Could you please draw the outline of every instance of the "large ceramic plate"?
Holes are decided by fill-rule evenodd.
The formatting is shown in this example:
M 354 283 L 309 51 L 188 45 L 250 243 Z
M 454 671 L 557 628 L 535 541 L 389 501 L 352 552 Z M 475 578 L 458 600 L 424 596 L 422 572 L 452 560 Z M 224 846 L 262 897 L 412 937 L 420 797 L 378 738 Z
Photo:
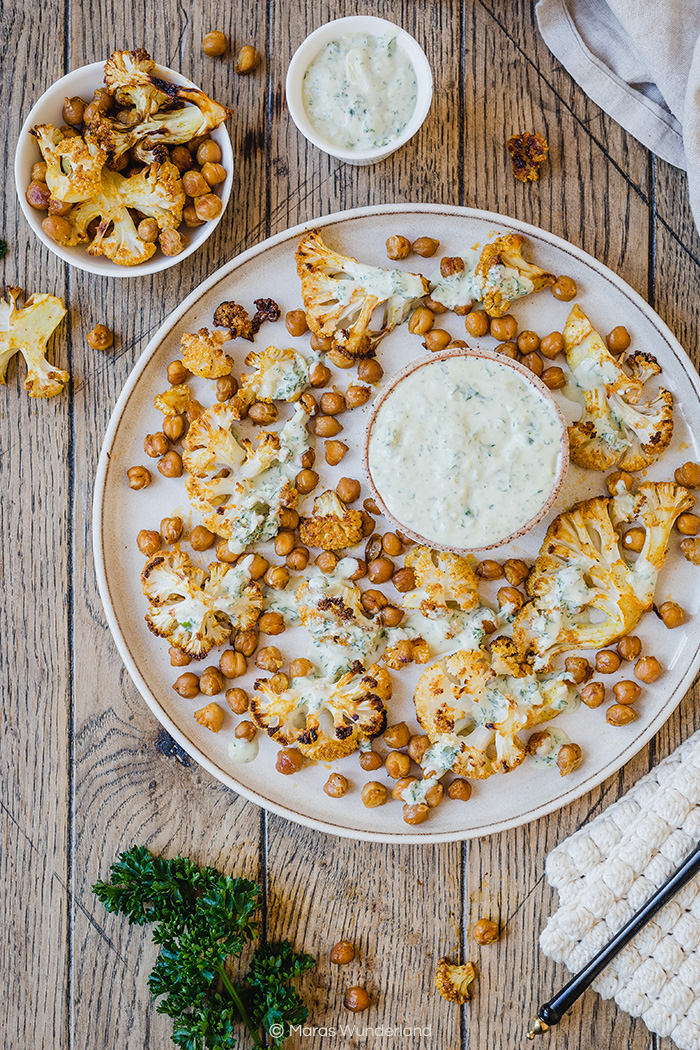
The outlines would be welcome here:
M 156 472 L 148 489 L 133 493 L 126 481 L 127 467 L 144 462 L 143 435 L 160 429 L 162 419 L 152 399 L 166 387 L 165 368 L 178 354 L 180 334 L 210 325 L 216 304 L 230 298 L 250 306 L 254 297 L 273 296 L 284 312 L 302 305 L 293 252 L 305 227 L 300 226 L 271 238 L 228 263 L 193 292 L 165 322 L 142 355 L 119 398 L 106 435 L 97 473 L 94 508 L 94 548 L 99 587 L 110 627 L 123 660 L 147 704 L 169 732 L 203 766 L 232 789 L 275 813 L 324 831 L 354 838 L 409 842 L 445 841 L 485 835 L 531 821 L 585 794 L 625 764 L 666 721 L 690 685 L 700 663 L 699 634 L 693 629 L 700 602 L 699 572 L 679 555 L 677 533 L 658 585 L 657 601 L 672 597 L 687 609 L 691 623 L 671 632 L 650 612 L 638 628 L 646 653 L 656 655 L 666 670 L 637 703 L 640 718 L 629 726 L 613 728 L 605 722 L 605 707 L 565 713 L 555 723 L 583 748 L 584 760 L 579 769 L 563 780 L 556 769 L 539 769 L 527 761 L 513 773 L 476 783 L 469 803 L 445 800 L 424 824 L 412 828 L 403 822 L 400 802 L 366 810 L 360 799 L 361 786 L 369 779 L 387 779 L 384 773 L 363 773 L 354 754 L 336 765 L 351 781 L 351 790 L 341 799 L 329 799 L 321 790 L 330 770 L 321 763 L 290 777 L 274 771 L 276 746 L 265 736 L 257 760 L 247 765 L 234 764 L 226 754 L 237 721 L 227 708 L 223 728 L 216 736 L 193 721 L 193 710 L 203 702 L 181 699 L 171 688 L 179 672 L 168 664 L 167 643 L 150 634 L 144 621 L 146 606 L 138 578 L 144 561 L 134 543 L 139 528 L 157 528 L 162 517 L 176 512 L 192 524 L 182 481 L 165 480 Z M 633 336 L 633 347 L 654 353 L 663 367 L 663 383 L 674 392 L 676 426 L 672 446 L 647 474 L 652 481 L 672 478 L 675 466 L 700 456 L 693 430 L 700 435 L 700 384 L 688 358 L 663 322 L 624 281 L 587 254 L 548 233 L 502 216 L 466 209 L 421 205 L 388 205 L 328 216 L 317 220 L 330 244 L 367 262 L 386 266 L 385 241 L 390 234 L 439 237 L 441 253 L 450 254 L 490 239 L 499 231 L 517 230 L 526 236 L 528 255 L 548 271 L 572 275 L 579 286 L 578 300 L 601 333 L 623 323 Z M 362 478 L 361 439 L 369 405 L 343 416 L 343 440 L 352 447 L 339 468 L 328 468 L 319 449 L 321 488 L 335 485 L 340 475 Z M 569 307 L 544 290 L 514 309 L 521 329 L 562 330 Z M 382 342 L 379 355 L 387 377 L 425 350 L 403 325 Z M 405 720 L 418 731 L 411 699 L 421 667 L 392 673 L 395 688 L 389 721 Z M 553 512 L 603 490 L 602 477 L 572 468 Z M 534 558 L 545 530 L 546 521 L 525 539 L 490 556 Z M 264 327 L 257 339 L 258 349 L 272 343 L 306 348 L 306 337 L 292 341 L 281 322 Z M 278 643 L 287 659 L 306 654 L 307 640 L 299 627 L 265 643 Z M 412 256 L 402 266 L 431 275 L 439 262 Z M 461 318 L 449 313 L 439 320 L 457 338 L 465 335 Z M 239 340 L 226 346 L 241 368 L 250 344 Z M 255 668 L 236 684 L 251 688 Z M 336 375 L 343 390 L 353 372 Z M 495 342 L 489 337 L 471 343 L 488 348 Z M 217 662 L 216 653 L 199 668 Z

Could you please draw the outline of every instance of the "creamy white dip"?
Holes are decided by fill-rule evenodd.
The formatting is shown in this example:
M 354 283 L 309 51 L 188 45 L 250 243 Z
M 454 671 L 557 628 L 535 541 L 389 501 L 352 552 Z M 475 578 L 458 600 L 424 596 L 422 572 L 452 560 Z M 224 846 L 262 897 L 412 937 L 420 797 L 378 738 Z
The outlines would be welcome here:
M 486 358 L 457 356 L 433 361 L 412 371 L 389 393 L 375 417 L 369 440 L 368 461 L 372 480 L 387 508 L 400 523 L 428 540 L 455 549 L 482 547 L 498 542 L 528 523 L 544 507 L 556 481 L 563 426 L 552 404 L 541 395 L 528 380 L 511 367 Z
M 350 150 L 365 150 L 386 145 L 400 135 L 414 112 L 417 96 L 417 81 L 414 68 L 408 55 L 393 35 L 377 36 L 367 33 L 354 33 L 344 35 L 328 43 L 313 60 L 306 71 L 303 84 L 303 103 L 309 120 L 319 134 L 333 145 Z

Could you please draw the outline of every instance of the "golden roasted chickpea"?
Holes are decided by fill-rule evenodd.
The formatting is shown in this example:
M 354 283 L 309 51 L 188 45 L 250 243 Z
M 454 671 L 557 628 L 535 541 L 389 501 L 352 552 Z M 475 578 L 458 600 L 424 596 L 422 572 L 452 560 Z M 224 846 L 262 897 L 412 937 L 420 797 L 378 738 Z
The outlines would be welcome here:
M 256 649 L 258 644 L 259 638 L 257 629 L 247 629 L 249 630 L 238 631 L 234 638 L 233 647 L 235 651 L 242 654 L 246 657 L 252 656 Z
M 225 181 L 227 173 L 223 165 L 217 163 L 207 162 L 201 167 L 202 175 L 206 182 L 211 186 L 217 185 Z
M 411 250 L 411 242 L 406 238 L 399 235 L 393 235 L 388 238 L 386 242 L 386 253 L 388 258 L 392 260 L 400 260 L 408 257 Z
M 188 666 L 191 662 L 191 657 L 175 646 L 170 646 L 168 651 L 170 660 L 171 666 Z
M 412 249 L 414 253 L 422 257 L 427 258 L 434 256 L 439 246 L 440 241 L 429 237 L 420 237 L 415 240 L 412 245 Z
M 216 541 L 216 535 L 212 532 L 202 525 L 197 525 L 191 531 L 189 537 L 189 542 L 192 549 L 196 551 L 204 551 L 210 549 Z
M 274 541 L 274 545 L 275 553 L 281 557 L 285 557 L 294 547 L 296 543 L 296 537 L 292 531 L 283 530 L 279 532 Z
M 194 168 L 195 162 L 189 149 L 183 145 L 176 145 L 170 148 L 170 157 L 171 161 L 178 169 L 181 174 Z
M 303 765 L 303 757 L 297 749 L 291 748 L 283 748 L 278 753 L 275 765 L 276 770 L 284 775 L 292 775 L 300 771 Z
M 222 692 L 224 688 L 224 678 L 222 674 L 216 667 L 210 666 L 203 671 L 200 677 L 199 687 L 201 692 L 207 695 L 216 695 Z
M 221 673 L 225 678 L 230 679 L 241 677 L 247 671 L 247 665 L 244 653 L 228 649 L 221 654 L 219 661 L 219 669 Z
M 425 306 L 429 309 L 436 315 L 440 315 L 448 312 L 448 308 L 430 296 L 427 296 L 423 301 Z
M 612 650 L 603 650 L 596 653 L 595 662 L 595 667 L 597 672 L 603 674 L 611 674 L 615 673 L 619 670 L 621 663 L 621 658 L 618 653 Z
M 465 267 L 464 261 L 460 256 L 452 257 L 446 256 L 441 259 L 440 264 L 440 272 L 442 277 L 446 278 L 463 272 Z
M 472 929 L 472 936 L 475 942 L 483 946 L 496 942 L 500 936 L 500 931 L 498 923 L 490 919 L 481 917 L 475 924 Z
M 342 425 L 335 416 L 319 415 L 312 421 L 311 428 L 318 437 L 333 437 L 343 429 Z
M 383 544 L 382 537 L 378 534 L 373 534 L 368 540 L 365 546 L 365 557 L 368 562 L 380 557 L 383 552 Z
M 425 334 L 423 346 L 431 352 L 438 352 L 444 350 L 451 341 L 451 335 L 445 330 L 433 328 Z
M 316 471 L 309 469 L 303 469 L 296 475 L 295 482 L 295 486 L 300 493 L 307 494 L 311 492 L 318 484 L 319 476 Z
M 395 533 L 388 532 L 382 537 L 382 547 L 385 553 L 391 557 L 399 557 L 403 552 L 404 548 L 402 542 Z
M 301 337 L 308 331 L 308 327 L 304 310 L 300 309 L 296 309 L 288 312 L 285 317 L 285 325 L 289 334 L 295 337 Z
M 547 367 L 542 373 L 541 378 L 544 384 L 550 389 L 554 390 L 563 388 L 566 384 L 566 377 L 562 369 L 557 366 Z
M 360 361 L 357 368 L 357 375 L 360 380 L 371 384 L 375 384 L 379 382 L 383 376 L 384 372 L 382 367 L 376 359 L 371 358 Z
M 396 590 L 403 594 L 416 588 L 416 579 L 414 570 L 409 567 L 404 567 L 394 572 L 392 579 L 392 583 Z
M 180 539 L 183 529 L 183 519 L 177 516 L 162 518 L 160 525 L 160 533 L 164 541 L 169 544 L 174 544 Z
M 478 563 L 475 570 L 477 575 L 481 578 L 487 580 L 495 580 L 504 576 L 504 570 L 500 563 L 490 559 L 487 559 Z
M 619 640 L 616 647 L 619 654 L 623 660 L 630 661 L 636 660 L 641 653 L 642 647 L 641 641 L 637 636 L 627 635 Z
M 338 557 L 332 551 L 322 551 L 315 560 L 315 565 L 323 572 L 327 574 L 334 571 L 338 562 Z
M 430 814 L 430 808 L 426 802 L 404 805 L 402 814 L 404 822 L 411 825 L 415 825 L 420 824 L 427 820 Z
M 239 75 L 247 75 L 251 73 L 258 67 L 260 60 L 258 53 L 255 47 L 251 45 L 245 45 L 240 50 L 234 66 L 234 71 Z
M 555 283 L 549 287 L 553 296 L 560 301 L 567 302 L 571 301 L 577 294 L 577 287 L 575 281 L 569 276 L 562 275 L 558 277 Z
M 306 677 L 314 672 L 314 665 L 307 659 L 302 657 L 293 659 L 289 666 L 289 673 L 291 678 Z
M 674 478 L 677 483 L 691 490 L 700 486 L 700 464 L 696 463 L 692 461 L 688 461 L 675 470 Z
M 49 206 L 51 196 L 47 183 L 36 180 L 31 180 L 25 193 L 25 197 L 30 206 L 38 210 L 47 210 Z
M 373 533 L 375 524 L 374 519 L 366 511 L 362 510 L 360 513 L 362 520 L 362 524 L 363 538 L 365 538 Z
M 313 333 L 310 338 L 310 345 L 312 349 L 321 352 L 330 352 L 333 346 L 333 342 L 331 338 L 321 336 L 316 333 Z
M 638 527 L 633 527 L 626 531 L 622 537 L 622 547 L 626 550 L 632 551 L 637 553 L 641 551 L 644 545 L 646 534 L 645 529 Z
M 257 667 L 274 673 L 280 670 L 283 662 L 282 655 L 279 649 L 274 646 L 268 646 L 259 650 L 256 656 L 255 661 Z
M 620 325 L 612 329 L 608 334 L 606 338 L 607 347 L 610 353 L 616 356 L 628 349 L 631 343 L 631 339 L 628 331 L 625 326 Z
M 136 491 L 146 488 L 151 483 L 152 477 L 150 472 L 145 466 L 134 466 L 128 469 L 127 474 L 130 488 Z
M 672 629 L 679 627 L 685 622 L 686 618 L 685 612 L 680 605 L 673 601 L 668 600 L 662 603 L 658 610 L 658 614 L 666 627 Z
M 160 230 L 155 219 L 147 217 L 141 220 L 138 225 L 137 230 L 138 235 L 141 240 L 147 243 L 155 243 L 158 238 Z
M 395 800 L 402 800 L 403 792 L 412 784 L 417 782 L 417 778 L 413 776 L 406 776 L 396 781 L 391 791 L 391 797 Z
M 536 332 L 529 330 L 524 330 L 517 336 L 517 346 L 519 351 L 525 355 L 537 351 L 540 345 L 540 339 Z
M 52 215 L 65 216 L 70 211 L 73 206 L 73 203 L 61 201 L 55 198 L 51 197 L 49 201 L 49 214 Z
M 252 580 L 256 581 L 262 578 L 266 572 L 269 566 L 268 560 L 256 553 L 248 567 L 249 574 Z M 298 517 L 297 515 L 295 527 L 298 522 Z M 282 524 L 286 524 L 283 519 Z
M 283 566 L 271 566 L 264 572 L 264 580 L 267 585 L 274 589 L 283 590 L 289 582 L 290 576 L 289 571 Z
M 183 416 L 178 414 L 164 418 L 163 423 L 163 430 L 168 440 L 174 443 L 181 439 L 185 430 L 185 420 Z
M 183 221 L 188 228 L 196 228 L 204 224 L 204 220 L 200 219 L 197 214 L 194 203 L 187 203 L 183 209 Z
M 623 680 L 613 685 L 613 691 L 617 704 L 634 704 L 641 694 L 641 686 L 636 682 L 629 680 Z
M 514 611 L 518 611 L 524 603 L 525 599 L 521 592 L 511 586 L 499 588 L 497 595 L 497 601 L 501 609 L 509 607 Z
M 222 55 L 226 52 L 228 44 L 227 37 L 222 31 L 216 30 L 207 33 L 204 37 L 202 43 L 202 49 L 205 54 L 210 57 L 218 57 Z
M 258 627 L 261 633 L 271 635 L 279 635 L 285 631 L 285 625 L 283 616 L 278 612 L 267 611 L 261 615 L 258 621 Z
M 373 615 L 379 612 L 388 605 L 388 601 L 384 593 L 376 589 L 371 588 L 364 591 L 360 599 L 364 609 L 371 615 Z
M 324 785 L 323 790 L 329 797 L 336 798 L 342 797 L 347 793 L 349 786 L 348 780 L 342 775 L 338 773 L 332 773 Z M 335 947 L 331 953 L 331 961 L 337 962 L 346 961 L 332 958 Z
M 683 513 L 676 519 L 675 526 L 677 531 L 683 535 L 690 536 L 696 536 L 700 528 L 700 516 L 692 513 Z
M 162 253 L 166 256 L 175 256 L 183 251 L 186 243 L 182 236 L 177 230 L 169 229 L 165 229 L 160 232 L 159 242 Z
M 422 735 L 412 735 L 408 741 L 407 748 L 409 756 L 420 766 L 424 755 L 430 745 L 429 737 Z M 403 726 L 405 723 L 401 723 Z
M 278 410 L 274 404 L 258 401 L 252 404 L 248 411 L 248 416 L 255 425 L 268 425 L 277 421 L 278 417 Z
M 216 559 L 221 562 L 232 564 L 236 564 L 240 556 L 231 552 L 227 539 L 221 539 L 216 543 L 215 552 Z
M 593 673 L 593 667 L 589 664 L 588 660 L 582 657 L 566 657 L 564 663 L 568 678 L 573 684 L 578 685 L 582 684 L 588 681 Z
M 57 244 L 69 247 L 73 236 L 73 230 L 69 221 L 61 216 L 55 215 L 49 215 L 41 223 L 43 229 Z
M 652 656 L 647 656 L 640 659 L 636 664 L 634 670 L 635 677 L 646 684 L 650 684 L 657 680 L 662 672 L 662 667 L 658 660 Z
M 410 730 L 404 721 L 387 727 L 383 735 L 384 741 L 390 748 L 399 749 L 407 747 L 411 738 Z
M 512 341 L 506 341 L 495 346 L 495 351 L 511 359 L 516 360 L 519 358 L 519 352 L 516 343 Z
M 199 679 L 197 675 L 192 672 L 185 672 L 177 678 L 172 688 L 181 696 L 187 699 L 191 699 L 199 694 Z
M 381 756 L 376 752 L 370 749 L 369 751 L 361 752 L 359 756 L 359 764 L 364 771 L 373 771 L 380 768 L 383 764 Z
M 559 332 L 555 331 L 542 338 L 540 342 L 539 350 L 542 355 L 549 359 L 555 359 L 564 349 L 564 342 L 563 335 Z
M 511 340 L 515 340 L 518 332 L 517 320 L 513 315 L 507 314 L 501 317 L 490 319 L 490 334 L 499 341 Z
M 559 750 L 557 756 L 556 763 L 562 777 L 568 775 L 581 765 L 582 757 L 582 751 L 578 744 L 572 742 L 562 746 Z
M 169 442 L 165 434 L 161 432 L 153 434 L 148 434 L 144 440 L 144 450 L 147 455 L 152 458 L 158 458 L 164 455 L 169 450 Z
M 194 201 L 194 206 L 197 217 L 202 220 L 209 221 L 218 218 L 222 211 L 222 204 L 221 200 L 215 193 L 207 192 L 200 196 L 197 196 Z
M 98 324 L 87 333 L 86 340 L 91 349 L 105 351 L 114 344 L 114 336 L 110 329 L 106 326 L 102 324 Z
M 539 377 L 543 375 L 544 367 L 541 357 L 535 352 L 522 355 L 521 363 Z
M 296 572 L 300 572 L 304 570 L 308 564 L 310 556 L 308 548 L 301 546 L 296 546 L 286 557 L 285 562 L 288 568 Z
M 606 479 L 606 486 L 611 496 L 615 496 L 629 491 L 633 488 L 634 479 L 632 475 L 626 471 L 622 470 L 614 470 Z
M 353 1013 L 358 1013 L 368 1009 L 371 1004 L 370 998 L 365 989 L 359 986 L 352 986 L 345 993 L 343 1001 L 345 1007 Z M 374 803 L 375 805 L 384 803 Z
M 336 486 L 336 492 L 340 500 L 347 504 L 355 502 L 359 498 L 361 491 L 360 481 L 346 477 L 342 477 Z
M 183 466 L 182 459 L 179 453 L 174 450 L 170 450 L 157 462 L 157 468 L 162 475 L 167 478 L 176 478 L 181 476 L 183 472 Z
M 444 786 L 439 782 L 425 792 L 425 800 L 430 808 L 436 808 L 442 800 L 444 796 Z
M 331 377 L 330 369 L 326 366 L 320 363 L 316 363 L 311 368 L 309 372 L 309 382 L 312 387 L 317 388 L 325 386 L 329 381 Z M 302 311 L 297 312 L 302 313 Z
M 392 751 L 386 756 L 385 763 L 386 771 L 389 777 L 395 780 L 399 779 L 408 775 L 411 767 L 411 760 L 408 754 L 397 751 Z
M 222 159 L 222 152 L 220 146 L 213 140 L 209 138 L 205 138 L 198 146 L 196 152 L 197 163 L 203 166 L 208 163 L 219 164 Z
M 363 803 L 366 808 L 374 808 L 383 805 L 387 802 L 388 794 L 387 788 L 384 784 L 374 781 L 370 781 L 362 787 L 361 798 Z
M 46 183 L 47 166 L 45 161 L 39 161 L 41 162 L 36 162 L 32 165 L 31 174 L 31 181 L 34 182 Z
M 610 725 L 617 726 L 623 726 L 631 723 L 638 717 L 637 712 L 630 706 L 626 704 L 618 704 L 610 705 L 606 712 L 606 720 Z
M 367 568 L 368 579 L 373 583 L 378 584 L 388 582 L 391 578 L 394 571 L 394 565 L 392 561 L 384 556 L 368 561 Z
M 226 691 L 225 696 L 226 701 L 231 710 L 236 714 L 243 714 L 247 712 L 249 708 L 249 701 L 247 693 L 241 688 L 231 688 Z
M 581 688 L 580 693 L 580 699 L 588 707 L 593 709 L 601 706 L 605 699 L 605 686 L 600 682 L 590 682 Z
M 149 558 L 161 549 L 161 538 L 159 533 L 153 530 L 141 529 L 137 536 L 137 546 L 140 552 Z
M 346 405 L 345 397 L 337 390 L 323 392 L 320 401 L 320 408 L 322 413 L 331 416 L 336 415 L 345 411 L 347 406 Z
M 197 722 L 205 728 L 217 734 L 222 727 L 224 712 L 215 702 L 212 702 L 194 712 L 194 717 Z
M 218 378 L 216 382 L 216 398 L 217 402 L 222 403 L 229 401 L 238 391 L 238 382 L 233 375 L 226 375 Z
M 454 800 L 467 801 L 471 798 L 472 790 L 471 784 L 466 780 L 462 778 L 455 778 L 448 787 L 447 792 L 449 798 Z
M 419 306 L 411 315 L 408 324 L 408 329 L 411 334 L 424 335 L 434 326 L 435 315 L 430 310 L 423 306 Z
M 478 338 L 486 336 L 489 332 L 490 319 L 484 310 L 478 309 L 472 311 L 466 315 L 464 323 L 467 333 L 473 337 Z
M 356 384 L 351 384 L 348 388 L 345 395 L 346 404 L 349 409 L 360 407 L 366 403 L 371 395 L 371 391 L 369 387 Z
M 186 367 L 181 360 L 177 359 L 168 364 L 166 372 L 168 380 L 172 385 L 179 385 L 185 382 L 192 374 Z
M 355 949 L 351 942 L 345 940 L 341 940 L 332 947 L 330 954 L 330 961 L 337 965 L 346 965 L 354 960 L 355 954 Z M 339 778 L 345 782 L 345 790 L 347 790 L 347 782 L 343 776 Z M 330 784 L 331 780 L 339 774 L 333 774 L 329 779 L 328 784 Z
M 527 578 L 529 574 L 529 567 L 526 562 L 520 559 L 509 559 L 504 562 L 503 569 L 503 573 L 509 584 L 516 587 L 523 583 Z

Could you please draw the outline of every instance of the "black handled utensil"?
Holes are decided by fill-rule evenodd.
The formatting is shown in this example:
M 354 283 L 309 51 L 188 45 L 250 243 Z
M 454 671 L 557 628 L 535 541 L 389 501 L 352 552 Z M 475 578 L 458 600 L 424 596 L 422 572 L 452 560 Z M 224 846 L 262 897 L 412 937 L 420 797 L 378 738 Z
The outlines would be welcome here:
M 563 1016 L 611 961 L 634 937 L 700 870 L 700 842 L 675 872 L 611 939 L 606 946 L 553 997 L 539 1008 L 537 1015 L 526 1035 L 529 1040 L 534 1040 L 535 1036 L 543 1034 L 560 1022 Z

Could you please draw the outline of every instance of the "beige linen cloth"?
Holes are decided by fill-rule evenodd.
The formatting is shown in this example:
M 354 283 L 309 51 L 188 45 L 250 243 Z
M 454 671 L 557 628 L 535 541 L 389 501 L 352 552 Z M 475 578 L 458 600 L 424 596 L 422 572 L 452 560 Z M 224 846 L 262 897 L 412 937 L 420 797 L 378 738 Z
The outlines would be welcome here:
M 698 228 L 700 220 L 700 0 L 538 0 L 536 11 L 540 32 L 552 52 L 587 94 L 607 113 L 659 157 L 687 171 L 691 206 Z

